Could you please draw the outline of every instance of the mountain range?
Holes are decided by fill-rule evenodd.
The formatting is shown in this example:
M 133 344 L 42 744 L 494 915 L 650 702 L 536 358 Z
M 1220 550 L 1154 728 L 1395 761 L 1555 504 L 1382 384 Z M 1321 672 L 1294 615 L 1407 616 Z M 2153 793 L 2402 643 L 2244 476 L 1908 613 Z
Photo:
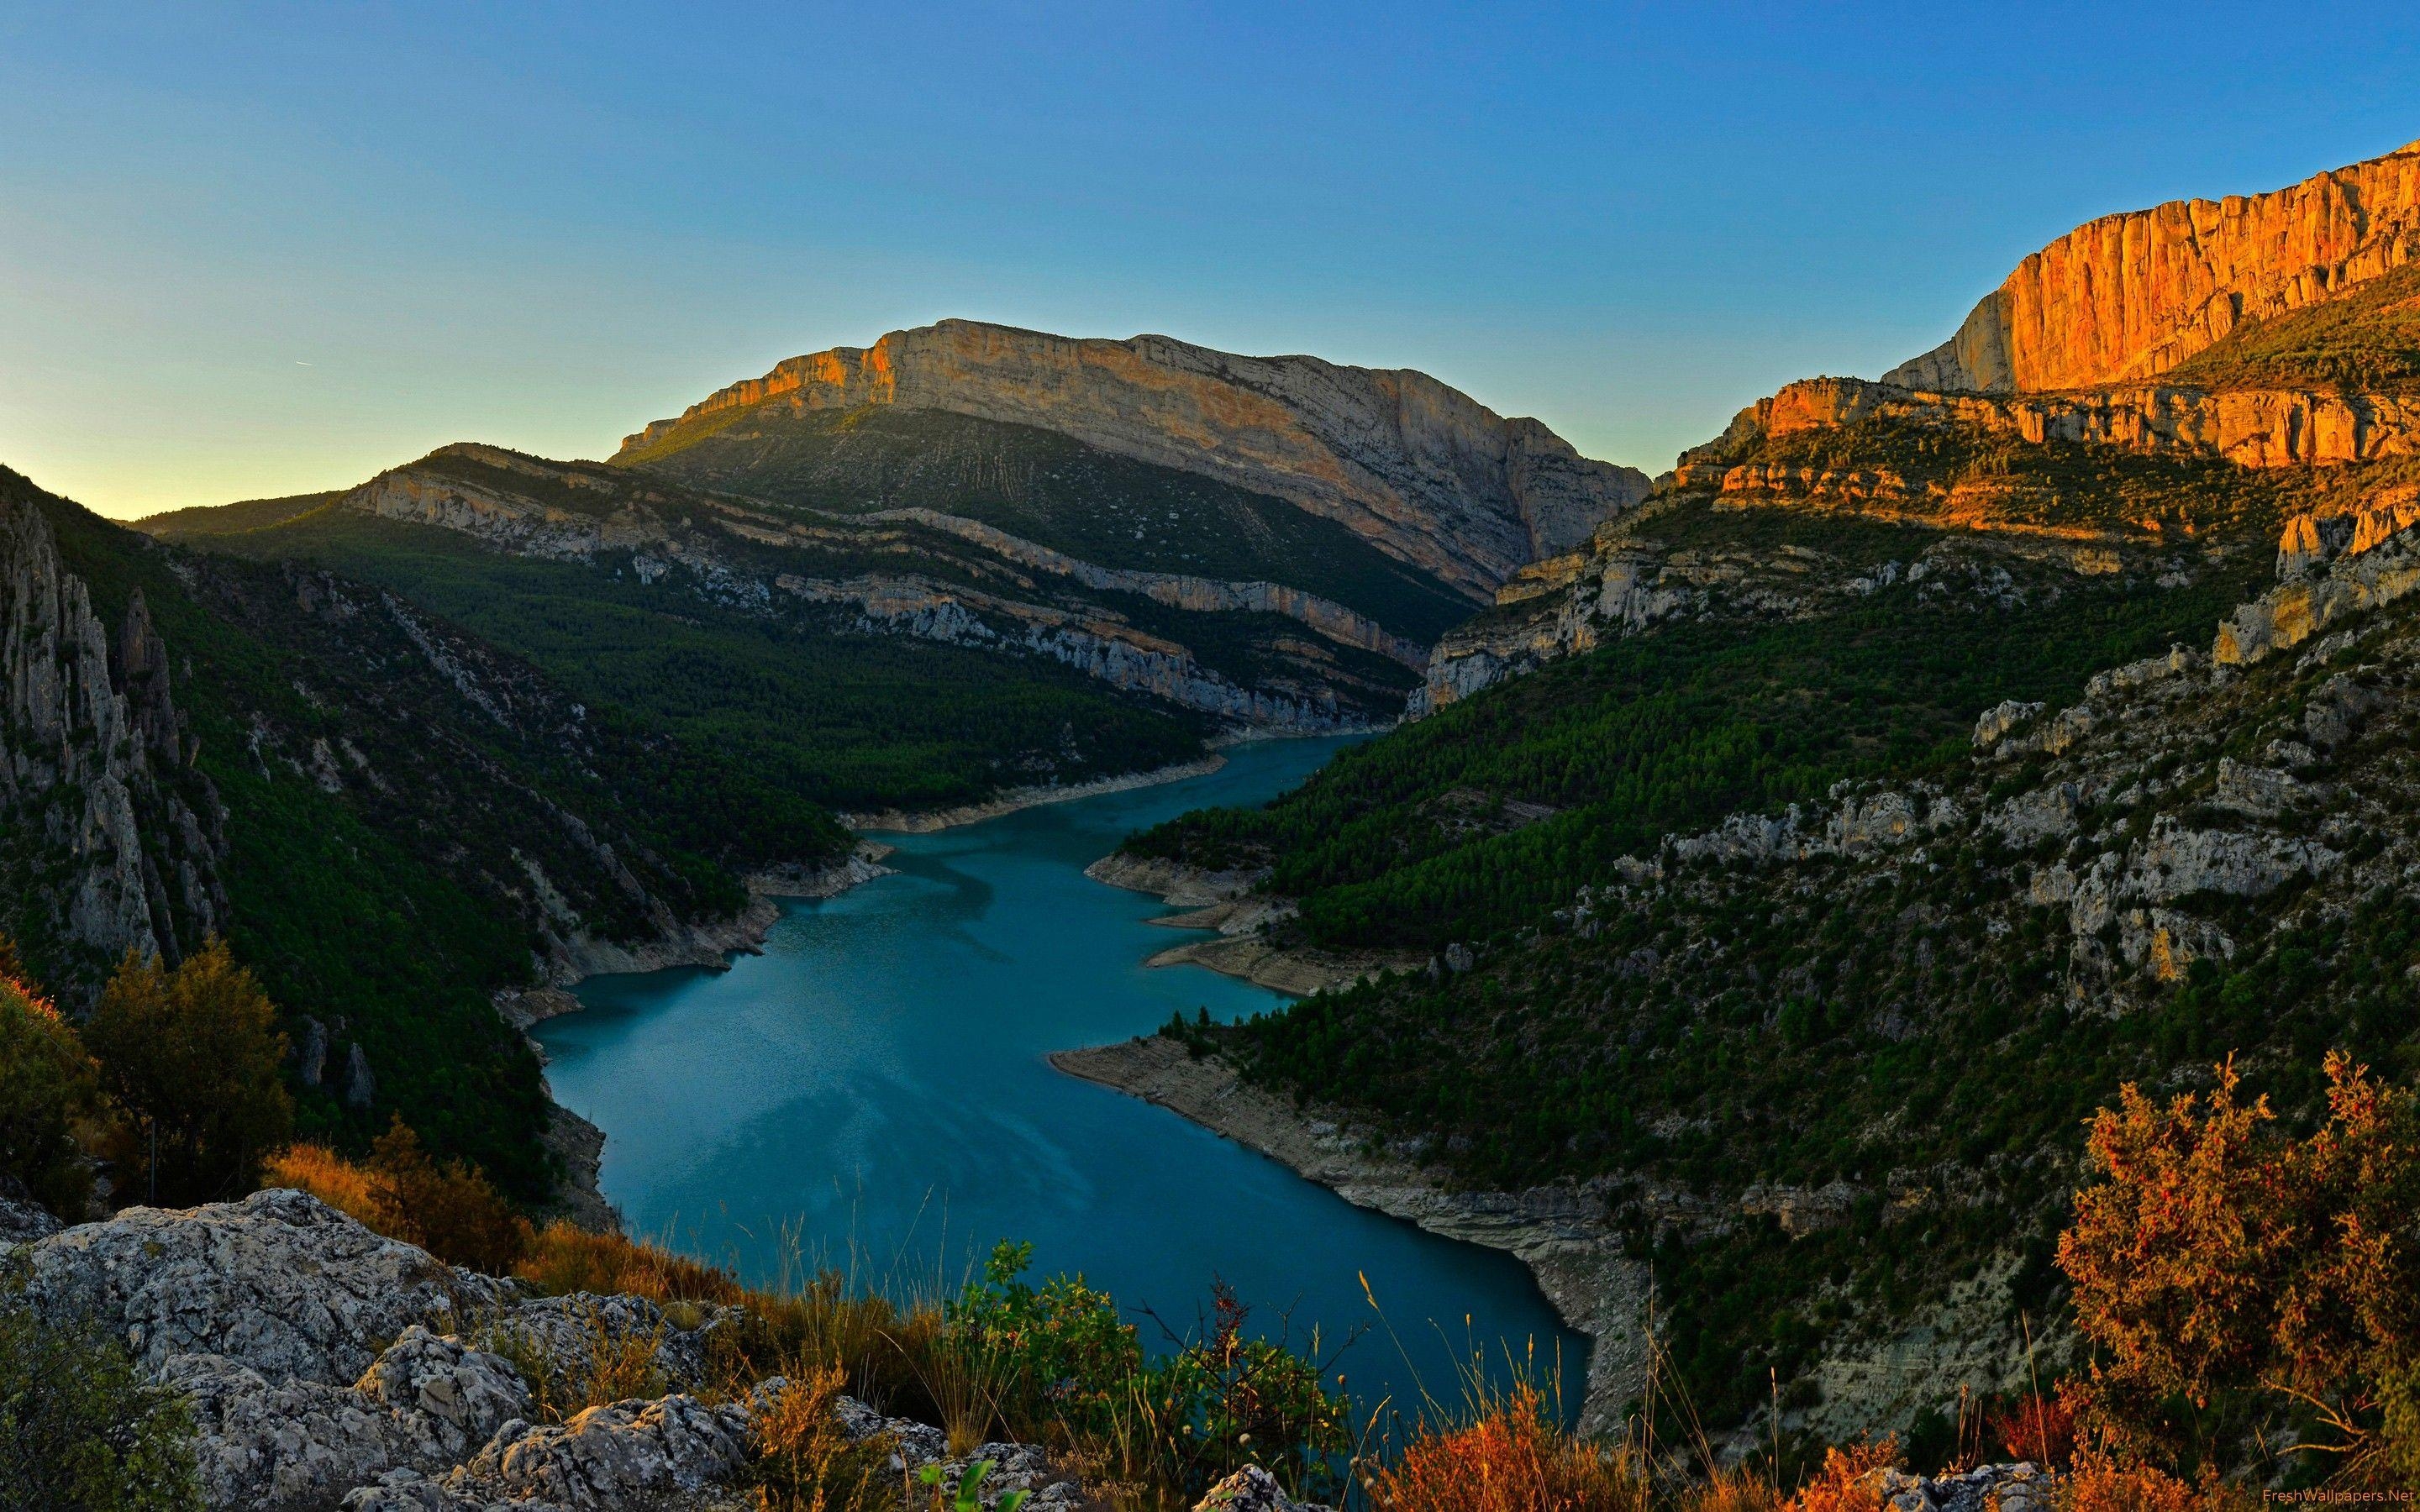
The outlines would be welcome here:
M 330 492 L 172 512 L 129 530 L 0 473 L 0 879 L 26 964 L 77 1008 L 129 949 L 174 959 L 223 934 L 286 1013 L 304 1131 L 358 1145 L 399 1111 L 440 1152 L 472 1157 L 524 1201 L 545 1200 L 584 1149 L 515 1028 L 585 973 L 718 959 L 763 928 L 769 894 L 829 892 L 875 865 L 847 825 L 1189 762 L 1233 736 L 1384 730 L 1267 808 L 1199 811 L 1131 840 L 1109 874 L 1208 905 L 1181 958 L 1320 993 L 1235 1028 L 1172 1027 L 1185 1057 L 1351 1133 L 1439 1192 L 1546 1217 L 1496 1236 L 1561 1267 L 1555 1295 L 1597 1339 L 1589 1399 L 1601 1421 L 1639 1389 L 1650 1329 L 1714 1427 L 1778 1403 L 1801 1430 L 1940 1434 L 1943 1394 L 2067 1348 L 2050 1245 L 2077 1170 L 2080 1118 L 2126 1081 L 2186 1090 L 2230 1051 L 2293 1118 L 2314 1107 L 2324 1048 L 2411 1072 L 2412 699 L 2420 578 L 2420 145 L 2276 192 L 2102 218 L 2027 257 L 1940 347 L 1871 379 L 1814 377 L 1756 402 L 1661 479 L 1596 460 L 1424 375 L 949 321 L 789 361 L 633 433 L 608 461 L 555 461 L 465 441 Z

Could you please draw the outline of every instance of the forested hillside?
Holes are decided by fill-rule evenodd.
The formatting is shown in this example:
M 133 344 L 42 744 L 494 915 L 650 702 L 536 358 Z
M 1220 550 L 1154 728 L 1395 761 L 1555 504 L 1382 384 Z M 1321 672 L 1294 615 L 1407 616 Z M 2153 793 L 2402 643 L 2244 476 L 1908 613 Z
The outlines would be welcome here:
M 742 877 L 759 866 L 830 860 L 849 843 L 825 812 L 768 780 L 736 754 L 584 703 L 536 671 L 382 591 L 308 568 L 200 555 L 148 539 L 0 473 L 0 517 L 9 524 L 11 599 L 28 610 L 6 636 L 20 697 L 0 733 L 22 760 L 5 791 L 7 928 L 41 980 L 79 1003 L 129 946 L 176 958 L 214 932 L 262 979 L 297 1046 L 318 1034 L 329 1051 L 324 1075 L 299 1088 L 302 1127 L 334 1137 L 365 1138 L 398 1110 L 440 1149 L 471 1155 L 523 1196 L 542 1196 L 553 1176 L 537 1137 L 549 1118 L 533 1055 L 489 999 L 600 943 L 670 949 L 682 959 L 748 901 Z M 367 1076 L 349 1073 L 356 1046 Z
M 1821 443 L 1924 482 L 1929 464 L 1948 492 L 1988 479 L 2001 501 L 1985 530 L 1955 532 L 1804 499 L 1745 508 L 1688 479 L 1601 534 L 1599 557 L 1621 560 L 1629 580 L 1679 584 L 1652 628 L 1613 632 L 1594 653 L 1559 660 L 1351 752 L 1264 810 L 1197 812 L 1133 839 L 1129 850 L 1212 866 L 1267 865 L 1269 889 L 1301 901 L 1300 933 L 1317 945 L 1432 949 L 1522 928 L 1663 835 L 1706 826 L 1729 812 L 1819 798 L 1839 779 L 1880 773 L 1919 774 L 1961 754 L 1977 712 L 2001 702 L 2071 699 L 2092 672 L 2194 639 L 2269 576 L 2277 519 L 2347 487 L 2345 478 L 2251 473 L 2225 463 L 2180 463 L 2083 445 L 2034 446 L 1869 427 Z M 1792 439 L 1760 449 L 1756 460 L 1818 469 L 1817 443 Z M 2189 516 L 2199 528 L 2160 534 L 2145 523 Z M 2029 523 L 2074 532 L 2048 537 L 2015 528 Z M 1537 615 L 1528 600 L 1498 613 Z
M 1440 623 L 1443 591 L 1362 547 L 1383 618 L 1271 582 L 1102 565 L 968 517 L 913 507 L 844 511 L 698 491 L 643 472 L 451 446 L 312 509 L 267 524 L 190 511 L 145 526 L 215 552 L 318 565 L 386 586 L 534 661 L 586 700 L 732 751 L 789 793 L 842 810 L 923 809 L 966 803 L 1017 785 L 1084 780 L 1185 760 L 1214 732 L 1313 732 L 1393 719 L 1423 648 L 1393 628 Z M 1341 532 L 1340 527 L 1272 503 L 1271 532 Z M 1051 491 L 1071 518 L 1101 505 Z M 1184 489 L 1218 486 L 1169 472 Z M 1281 555 L 1304 543 L 1275 533 Z

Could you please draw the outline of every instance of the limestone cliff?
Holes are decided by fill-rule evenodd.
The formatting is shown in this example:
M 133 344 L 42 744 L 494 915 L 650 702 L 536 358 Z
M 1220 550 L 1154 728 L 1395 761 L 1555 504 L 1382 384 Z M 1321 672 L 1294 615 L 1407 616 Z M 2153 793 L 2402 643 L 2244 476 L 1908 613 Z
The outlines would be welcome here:
M 225 842 L 209 781 L 189 768 L 185 729 L 173 702 L 166 654 L 139 588 L 128 598 L 114 635 L 106 626 L 85 582 L 63 565 L 54 531 L 37 502 L 18 490 L 0 488 L 0 859 L 13 893 L 8 927 L 28 933 L 67 974 L 55 986 L 74 996 L 127 949 L 172 960 L 223 921 L 226 902 L 215 867 Z
M 1948 342 L 1883 375 L 1885 383 L 1915 390 L 2024 393 L 2141 382 L 2159 376 L 2228 335 L 2235 328 L 2334 298 L 2420 256 L 2420 142 L 2384 156 L 2320 174 L 2273 193 L 2180 201 L 2090 221 L 2032 255 L 1978 303 Z
M 1649 480 L 1638 471 L 1587 459 L 1536 420 L 1501 418 L 1463 393 L 1418 371 L 1358 369 L 1306 356 L 1246 358 L 1150 334 L 1125 340 L 1073 339 L 961 319 L 886 334 L 870 348 L 842 347 L 792 359 L 626 439 L 616 462 L 644 463 L 741 409 L 844 410 L 870 405 L 932 409 L 1055 431 L 1104 450 L 1219 479 L 1341 521 L 1383 550 L 1475 595 L 1483 594 L 1526 563 L 1567 549 L 1646 493 Z

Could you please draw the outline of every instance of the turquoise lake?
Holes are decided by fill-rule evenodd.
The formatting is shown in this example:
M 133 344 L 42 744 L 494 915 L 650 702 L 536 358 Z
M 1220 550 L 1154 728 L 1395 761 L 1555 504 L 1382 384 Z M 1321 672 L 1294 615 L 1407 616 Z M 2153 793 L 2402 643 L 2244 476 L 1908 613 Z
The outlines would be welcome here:
M 790 903 L 758 956 L 741 956 L 728 972 L 684 970 L 594 980 L 578 990 L 588 1010 L 538 1026 L 556 1097 L 607 1132 L 600 1184 L 636 1231 L 770 1282 L 794 1246 L 874 1283 L 928 1293 L 1001 1238 L 1032 1242 L 1036 1273 L 1078 1272 L 1119 1299 L 1152 1345 L 1163 1337 L 1145 1309 L 1181 1330 L 1191 1325 L 1222 1278 L 1272 1331 L 1284 1314 L 1298 1336 L 1316 1327 L 1326 1346 L 1369 1329 L 1338 1361 L 1357 1403 L 1455 1396 L 1455 1365 L 1476 1345 L 1498 1361 L 1506 1349 L 1560 1362 L 1575 1411 L 1587 1343 L 1560 1323 L 1517 1260 L 1360 1210 L 1276 1164 L 1156 1107 L 1052 1071 L 1046 1053 L 1147 1033 L 1179 1011 L 1232 1019 L 1281 1005 L 1279 995 L 1194 967 L 1145 968 L 1148 954 L 1192 936 L 1144 922 L 1171 911 L 1154 898 L 1096 884 L 1080 873 L 1129 832 L 1203 804 L 1260 802 L 1302 780 L 1341 741 L 1262 742 L 1231 749 L 1226 767 L 1208 777 L 1041 807 L 932 835 L 898 837 L 890 875 L 828 902 Z M 1359 1278 L 1365 1275 L 1392 1329 L 1379 1327 Z

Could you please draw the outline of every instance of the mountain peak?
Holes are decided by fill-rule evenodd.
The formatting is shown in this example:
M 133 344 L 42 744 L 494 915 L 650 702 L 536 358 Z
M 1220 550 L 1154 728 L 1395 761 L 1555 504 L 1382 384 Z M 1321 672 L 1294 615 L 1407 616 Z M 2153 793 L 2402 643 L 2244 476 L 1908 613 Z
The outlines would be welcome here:
M 884 335 L 870 347 L 840 347 L 786 360 L 760 378 L 727 386 L 673 420 L 656 422 L 625 440 L 615 463 L 658 467 L 737 423 L 738 410 L 764 417 L 882 405 L 937 410 L 1052 431 L 1104 451 L 1218 479 L 1340 521 L 1388 553 L 1478 597 L 1529 562 L 1567 549 L 1647 493 L 1649 479 L 1637 470 L 1587 459 L 1537 421 L 1506 419 L 1465 393 L 1418 370 L 1355 368 L 1307 356 L 1244 357 L 1151 333 L 1120 340 L 1071 337 L 953 318 Z

